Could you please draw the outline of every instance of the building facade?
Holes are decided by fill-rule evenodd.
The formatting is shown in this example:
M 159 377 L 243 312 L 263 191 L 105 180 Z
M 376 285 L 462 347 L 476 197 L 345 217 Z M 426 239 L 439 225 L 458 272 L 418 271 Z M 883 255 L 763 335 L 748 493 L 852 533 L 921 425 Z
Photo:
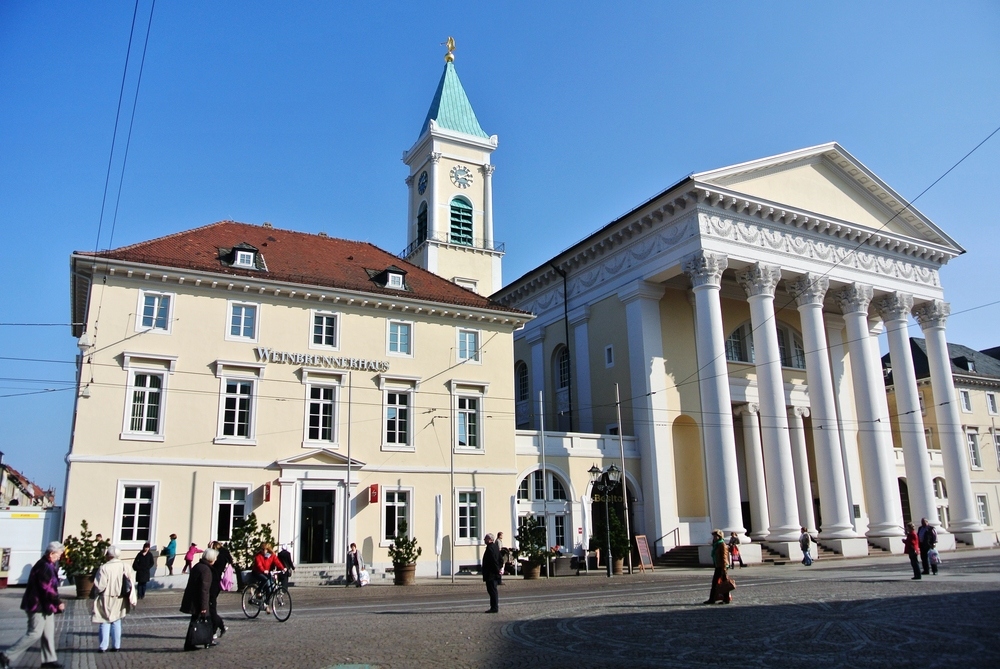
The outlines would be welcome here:
M 893 447 L 899 446 L 909 485 L 909 506 L 916 516 L 935 518 L 929 456 L 924 440 L 903 435 L 894 444 L 879 357 L 878 336 L 887 333 L 894 368 L 907 389 L 917 387 L 909 347 L 899 345 L 910 313 L 927 333 L 932 385 L 938 395 L 951 396 L 953 383 L 944 337 L 947 307 L 938 268 L 964 251 L 959 245 L 839 145 L 832 143 L 690 176 L 495 293 L 499 302 L 537 315 L 515 337 L 515 395 L 518 428 L 537 429 L 543 422 L 570 433 L 621 432 L 636 437 L 642 512 L 636 515 L 636 527 L 660 553 L 679 544 L 706 544 L 712 527 L 767 545 L 795 557 L 800 525 L 817 532 L 824 544 L 846 555 L 867 554 L 867 542 L 901 553 L 904 522 Z M 982 525 L 968 475 L 966 438 L 950 405 L 939 405 L 940 453 L 949 494 L 949 532 L 975 546 L 993 541 Z M 912 421 L 916 391 L 896 399 Z M 591 466 L 585 457 L 569 463 L 570 472 Z M 942 527 L 942 547 L 952 540 Z

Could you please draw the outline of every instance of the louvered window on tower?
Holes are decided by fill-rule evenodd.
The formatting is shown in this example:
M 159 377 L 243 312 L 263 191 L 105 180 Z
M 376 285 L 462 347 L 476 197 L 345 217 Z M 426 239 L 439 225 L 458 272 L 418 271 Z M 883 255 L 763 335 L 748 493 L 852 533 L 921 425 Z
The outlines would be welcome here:
M 417 216 L 417 234 L 416 241 L 419 243 L 426 241 L 428 232 L 427 225 L 428 218 L 426 202 L 421 202 Z
M 454 198 L 451 202 L 451 218 L 450 243 L 471 246 L 473 245 L 473 231 L 472 218 L 473 210 L 471 204 L 467 201 L 461 198 Z

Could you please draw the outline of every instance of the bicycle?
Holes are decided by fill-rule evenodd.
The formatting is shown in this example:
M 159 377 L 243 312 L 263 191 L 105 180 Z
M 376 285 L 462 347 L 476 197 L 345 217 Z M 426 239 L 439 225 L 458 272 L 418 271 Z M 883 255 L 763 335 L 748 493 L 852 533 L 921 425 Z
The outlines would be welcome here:
M 280 585 L 277 578 L 281 571 L 271 571 L 262 582 L 248 585 L 244 589 L 242 597 L 242 608 L 245 615 L 252 619 L 257 617 L 262 609 L 269 607 L 275 618 L 280 622 L 284 622 L 289 619 L 292 609 L 292 600 L 287 587 Z

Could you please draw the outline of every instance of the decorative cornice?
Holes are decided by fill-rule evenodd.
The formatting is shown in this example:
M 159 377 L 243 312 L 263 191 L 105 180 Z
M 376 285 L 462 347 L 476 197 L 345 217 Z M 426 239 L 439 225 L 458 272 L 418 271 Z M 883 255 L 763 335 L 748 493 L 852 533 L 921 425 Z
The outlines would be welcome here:
M 544 341 L 544 328 L 539 326 L 540 327 L 535 327 L 525 331 L 524 338 L 529 345 L 534 345 Z
M 491 164 L 485 164 L 480 167 L 479 170 L 486 178 L 491 177 L 495 169 L 495 165 Z
M 414 180 L 414 179 L 412 175 L 408 175 L 404 180 L 405 185 L 409 187 L 410 185 L 411 187 Z
M 431 152 L 428 157 L 428 161 L 434 164 L 438 164 L 442 156 L 442 152 Z
M 897 321 L 906 321 L 910 312 L 913 307 L 913 296 L 911 295 L 897 291 L 891 294 L 881 296 L 874 300 L 874 306 L 876 311 L 884 322 Z
M 665 295 L 665 287 L 661 284 L 656 284 L 641 280 L 639 280 L 629 284 L 618 291 L 618 296 L 621 302 L 626 305 L 640 299 L 645 299 L 658 301 Z
M 834 297 L 841 308 L 843 314 L 858 313 L 867 314 L 869 305 L 873 297 L 874 292 L 872 286 L 858 283 L 854 283 L 841 289 L 834 294 Z
M 807 273 L 797 279 L 785 283 L 786 291 L 796 300 L 797 306 L 816 305 L 822 307 L 825 296 L 829 289 L 829 280 L 827 276 L 814 273 Z
M 685 258 L 682 262 L 682 271 L 690 277 L 694 288 L 709 285 L 716 287 L 720 286 L 723 273 L 729 265 L 727 256 L 701 250 Z
M 583 305 L 569 311 L 568 318 L 570 326 L 575 326 L 581 323 L 586 323 L 590 316 L 590 307 L 587 305 Z
M 758 262 L 743 270 L 737 271 L 736 279 L 746 293 L 748 297 L 763 296 L 773 297 L 778 283 L 782 279 L 779 266 L 768 265 Z
M 912 314 L 923 332 L 928 329 L 939 327 L 943 328 L 947 319 L 950 314 L 950 304 L 941 300 L 933 300 L 931 301 L 922 303 L 916 306 L 912 310 Z

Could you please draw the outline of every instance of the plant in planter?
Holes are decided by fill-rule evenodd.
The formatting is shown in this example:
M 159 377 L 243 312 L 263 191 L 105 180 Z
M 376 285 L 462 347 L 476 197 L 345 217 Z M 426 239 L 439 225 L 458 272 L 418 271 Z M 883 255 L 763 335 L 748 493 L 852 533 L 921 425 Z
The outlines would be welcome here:
M 610 538 L 611 550 L 615 565 L 614 567 L 615 573 L 623 573 L 622 565 L 627 558 L 631 547 L 631 543 L 627 534 L 623 523 L 615 512 L 610 515 Z
M 242 590 L 243 582 L 243 571 L 251 569 L 253 564 L 255 554 L 262 543 L 274 544 L 274 537 L 270 523 L 258 524 L 255 513 L 251 513 L 243 522 L 233 530 L 230 542 L 226 545 L 232 556 L 239 586 Z
M 59 563 L 69 579 L 76 583 L 78 597 L 87 597 L 93 585 L 93 578 L 98 568 L 103 564 L 106 551 L 111 542 L 105 539 L 97 540 L 90 531 L 86 520 L 81 520 L 80 537 L 69 535 L 64 540 L 64 551 Z
M 409 537 L 407 531 L 408 527 L 405 520 L 400 520 L 394 542 L 388 549 L 389 557 L 393 564 L 394 585 L 413 585 L 417 558 L 422 554 L 422 548 L 417 545 L 417 539 Z
M 523 572 L 526 579 L 539 578 L 540 568 L 553 553 L 546 545 L 545 528 L 542 520 L 532 515 L 524 518 L 515 537 L 519 547 L 514 551 L 514 556 L 523 563 Z

